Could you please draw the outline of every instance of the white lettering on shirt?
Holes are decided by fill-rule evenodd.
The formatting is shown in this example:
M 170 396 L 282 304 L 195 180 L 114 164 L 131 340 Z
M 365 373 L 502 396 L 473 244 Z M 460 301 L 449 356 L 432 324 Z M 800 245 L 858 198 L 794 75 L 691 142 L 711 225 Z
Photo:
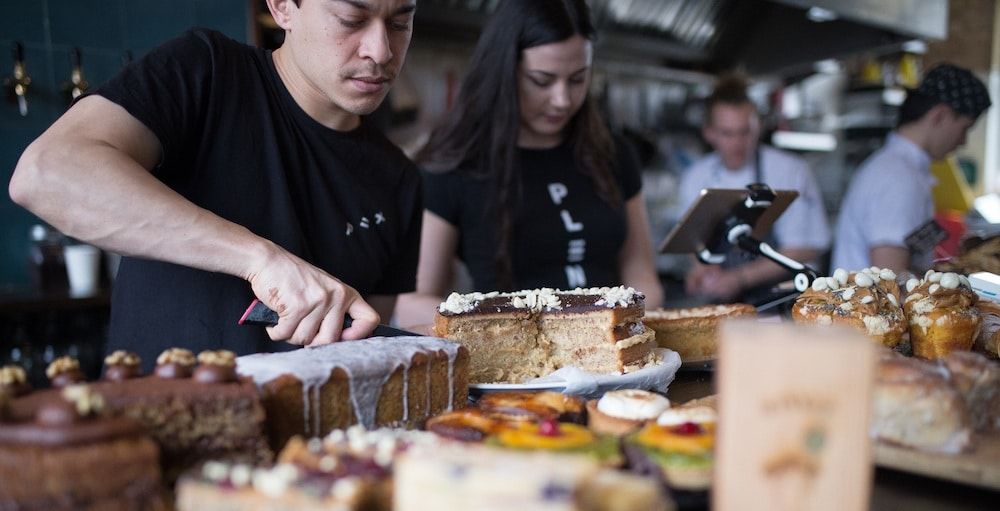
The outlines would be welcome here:
M 362 217 L 360 223 L 360 227 L 367 229 L 368 229 L 370 225 L 369 223 L 369 219 L 366 217 Z
M 552 200 L 555 205 L 560 205 L 563 198 L 565 198 L 568 194 L 568 189 L 564 184 L 560 183 L 550 183 L 548 186 L 549 193 Z
M 378 225 L 385 222 L 385 217 L 381 211 L 379 211 L 374 214 L 375 224 Z
M 352 224 L 348 222 L 346 226 L 346 236 L 351 236 L 354 230 L 354 228 Z
M 582 231 L 584 227 L 584 223 L 575 222 L 572 218 L 570 214 L 567 210 L 562 210 L 560 214 L 567 232 L 577 232 Z
M 569 241 L 569 244 L 567 256 L 567 262 L 580 262 L 584 260 L 586 248 L 586 239 L 574 239 Z
M 580 265 L 569 265 L 565 267 L 565 271 L 568 283 L 570 289 L 578 287 L 586 287 L 587 283 L 585 273 L 583 269 Z

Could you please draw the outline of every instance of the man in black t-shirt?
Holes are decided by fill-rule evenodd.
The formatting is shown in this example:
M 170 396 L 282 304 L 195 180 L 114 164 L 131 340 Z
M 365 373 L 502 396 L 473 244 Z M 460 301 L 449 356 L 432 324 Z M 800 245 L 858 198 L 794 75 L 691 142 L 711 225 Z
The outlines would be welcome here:
M 11 198 L 71 236 L 125 255 L 114 291 L 109 347 L 138 351 L 148 368 L 159 351 L 170 346 L 231 349 L 241 354 L 365 337 L 381 319 L 391 315 L 397 294 L 414 290 L 422 204 L 418 172 L 402 153 L 361 119 L 382 102 L 404 59 L 410 39 L 415 0 L 267 0 L 275 22 L 285 30 L 285 43 L 273 53 L 240 44 L 212 31 L 194 30 L 160 47 L 81 100 L 23 153 L 10 184 Z M 240 328 L 234 324 L 254 295 L 280 314 L 279 325 L 268 329 Z M 341 332 L 345 313 L 354 319 L 353 326 Z

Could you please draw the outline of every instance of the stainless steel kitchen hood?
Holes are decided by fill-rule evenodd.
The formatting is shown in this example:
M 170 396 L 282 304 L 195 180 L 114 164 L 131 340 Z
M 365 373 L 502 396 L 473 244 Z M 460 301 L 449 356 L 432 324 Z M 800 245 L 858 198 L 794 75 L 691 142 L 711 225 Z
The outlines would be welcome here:
M 843 57 L 865 51 L 880 51 L 897 47 L 914 38 L 939 39 L 946 37 L 948 0 L 589 0 L 600 35 L 597 54 L 604 60 L 635 62 L 708 72 L 740 67 L 752 73 L 791 73 L 821 59 Z M 420 0 L 417 12 L 415 42 L 421 38 L 472 42 L 499 0 Z

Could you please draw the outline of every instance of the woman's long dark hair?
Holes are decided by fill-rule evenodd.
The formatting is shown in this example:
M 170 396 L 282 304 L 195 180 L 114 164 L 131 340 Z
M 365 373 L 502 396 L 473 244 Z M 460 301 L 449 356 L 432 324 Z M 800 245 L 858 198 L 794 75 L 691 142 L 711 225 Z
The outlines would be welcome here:
M 595 33 L 585 0 L 503 0 L 491 18 L 478 41 L 454 107 L 431 135 L 427 144 L 416 156 L 417 163 L 430 172 L 466 171 L 493 179 L 492 208 L 499 220 L 496 266 L 497 284 L 502 290 L 513 287 L 511 252 L 514 207 L 521 194 L 518 151 L 520 120 L 518 92 L 518 70 L 523 49 L 563 41 L 577 34 L 593 41 Z M 592 180 L 600 197 L 615 207 L 621 206 L 621 197 L 612 172 L 615 155 L 614 143 L 589 94 L 580 109 L 567 125 L 566 137 L 573 151 L 577 168 Z

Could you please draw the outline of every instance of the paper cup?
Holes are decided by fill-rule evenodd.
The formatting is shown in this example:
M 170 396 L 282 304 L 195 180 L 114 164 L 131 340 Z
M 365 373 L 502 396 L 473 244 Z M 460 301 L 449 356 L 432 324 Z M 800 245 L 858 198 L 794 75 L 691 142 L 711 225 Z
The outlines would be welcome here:
M 77 297 L 95 295 L 98 289 L 98 284 L 100 257 L 100 250 L 94 246 L 86 245 L 69 245 L 64 248 L 64 257 L 67 270 L 71 296 Z

